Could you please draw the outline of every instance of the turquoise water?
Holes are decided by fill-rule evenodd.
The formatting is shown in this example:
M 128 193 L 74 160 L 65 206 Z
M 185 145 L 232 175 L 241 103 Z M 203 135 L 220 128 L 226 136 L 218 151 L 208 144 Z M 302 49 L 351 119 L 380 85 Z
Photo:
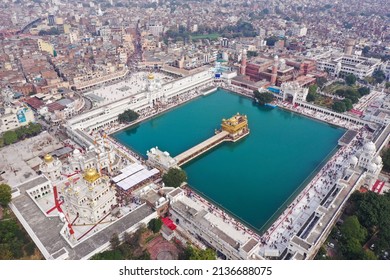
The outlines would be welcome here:
M 205 196 L 211 199 L 252 227 L 260 230 L 272 216 L 300 186 L 324 160 L 337 146 L 337 141 L 345 131 L 284 110 L 259 107 L 249 99 L 220 89 L 214 93 L 197 99 L 173 110 L 113 135 L 118 141 L 145 156 L 147 150 L 154 146 L 175 156 L 214 135 L 214 129 L 219 128 L 222 118 L 228 118 L 237 112 L 247 115 L 251 134 L 237 143 L 224 143 L 192 161 L 183 167 L 188 175 L 190 185 Z

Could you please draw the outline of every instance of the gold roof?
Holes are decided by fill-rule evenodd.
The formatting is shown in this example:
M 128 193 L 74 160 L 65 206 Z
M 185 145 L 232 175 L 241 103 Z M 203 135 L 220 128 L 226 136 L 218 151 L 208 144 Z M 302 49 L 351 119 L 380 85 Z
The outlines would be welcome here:
M 153 80 L 154 78 L 153 72 L 152 74 L 151 72 L 148 76 L 149 81 L 150 80 Z
M 49 154 L 46 154 L 44 157 L 44 159 L 45 163 L 49 163 L 53 161 L 53 157 Z
M 89 170 L 88 168 L 84 174 L 84 179 L 89 182 L 91 183 L 97 180 L 100 176 L 100 175 L 97 171 L 97 170 L 93 168 L 89 168 Z

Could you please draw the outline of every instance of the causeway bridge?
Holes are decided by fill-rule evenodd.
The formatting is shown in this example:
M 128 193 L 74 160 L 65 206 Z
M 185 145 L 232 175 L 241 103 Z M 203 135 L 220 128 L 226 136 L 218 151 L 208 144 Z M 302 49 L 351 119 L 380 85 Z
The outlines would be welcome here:
M 178 155 L 174 158 L 176 161 L 176 165 L 180 166 L 186 163 L 196 157 L 213 148 L 219 144 L 227 140 L 228 140 L 229 132 L 225 131 L 222 131 L 211 137 L 197 145 L 182 153 Z
M 228 119 L 222 119 L 221 129 L 215 131 L 215 135 L 202 142 L 182 153 L 173 158 L 169 154 L 168 152 L 163 152 L 158 149 L 158 147 L 153 148 L 149 151 L 147 151 L 148 161 L 151 165 L 162 170 L 168 171 L 171 168 L 179 167 L 187 163 L 191 160 L 226 141 L 230 142 L 234 142 L 238 141 L 246 136 L 250 133 L 248 126 L 247 116 L 237 113 L 237 114 Z

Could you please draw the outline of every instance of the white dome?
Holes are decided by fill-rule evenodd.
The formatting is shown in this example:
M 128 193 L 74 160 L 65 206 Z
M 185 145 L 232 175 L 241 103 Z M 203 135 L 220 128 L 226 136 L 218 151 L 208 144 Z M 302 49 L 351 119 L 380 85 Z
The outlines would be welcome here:
M 373 161 L 374 163 L 378 165 L 382 163 L 382 158 L 379 156 L 375 157 L 375 159 Z
M 79 155 L 80 153 L 81 152 L 77 149 L 76 148 L 73 152 L 74 155 Z
M 370 141 L 371 142 L 367 142 L 364 146 L 364 151 L 369 153 L 373 153 L 376 152 L 376 147 L 374 143 Z
M 350 164 L 352 165 L 356 165 L 358 162 L 358 160 L 356 156 L 352 156 L 350 159 Z
M 377 167 L 378 166 L 374 163 L 369 163 L 367 167 L 369 171 L 374 172 L 376 171 Z

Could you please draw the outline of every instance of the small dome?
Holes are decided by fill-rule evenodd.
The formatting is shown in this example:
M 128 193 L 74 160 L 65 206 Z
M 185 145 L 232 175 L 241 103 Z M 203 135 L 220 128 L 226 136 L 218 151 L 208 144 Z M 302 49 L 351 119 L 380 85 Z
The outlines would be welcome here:
M 363 148 L 365 152 L 370 153 L 375 153 L 376 151 L 376 147 L 374 143 L 370 141 L 371 142 L 367 142 L 364 146 L 364 148 Z
M 73 152 L 73 155 L 79 155 L 80 153 L 81 152 L 77 149 L 76 148 Z
M 154 78 L 153 72 L 152 74 L 151 72 L 148 76 L 149 81 L 150 80 L 153 80 Z
M 49 163 L 53 161 L 53 157 L 49 154 L 46 154 L 44 157 L 44 161 L 47 163 Z
M 358 162 L 358 160 L 356 156 L 352 156 L 350 159 L 350 164 L 352 165 L 356 165 Z
M 379 165 L 382 163 L 382 158 L 379 156 L 375 157 L 376 158 L 372 161 L 376 164 Z
M 377 167 L 378 166 L 374 163 L 370 163 L 369 165 L 368 163 L 367 169 L 372 172 L 376 171 Z
M 89 168 L 89 170 L 88 168 L 84 174 L 84 179 L 88 181 L 89 182 L 93 182 L 97 180 L 100 176 L 100 175 L 97 171 L 97 170 L 93 168 Z

